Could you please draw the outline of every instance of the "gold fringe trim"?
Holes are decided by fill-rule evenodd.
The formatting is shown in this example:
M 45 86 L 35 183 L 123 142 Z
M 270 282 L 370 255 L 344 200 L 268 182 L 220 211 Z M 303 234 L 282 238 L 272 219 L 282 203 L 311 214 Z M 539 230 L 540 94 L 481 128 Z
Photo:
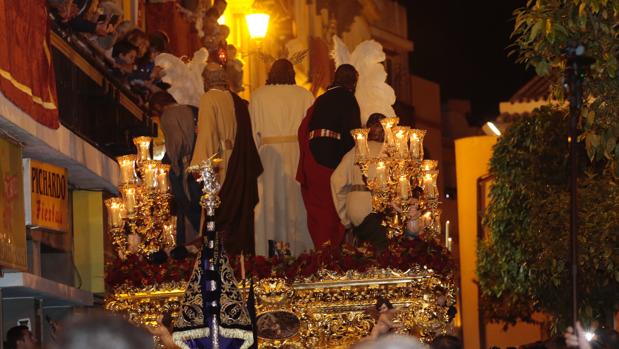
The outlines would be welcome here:
M 235 338 L 244 340 L 244 342 L 240 348 L 241 349 L 246 349 L 250 347 L 254 343 L 253 338 L 253 333 L 250 331 L 238 329 L 222 328 L 224 327 L 219 326 L 220 335 L 227 338 Z
M 16 88 L 22 92 L 30 96 L 33 102 L 40 105 L 44 108 L 49 110 L 53 110 L 58 109 L 56 105 L 53 101 L 45 102 L 42 98 L 38 96 L 34 96 L 31 88 L 21 83 L 14 79 L 12 75 L 7 71 L 0 69 L 0 76 L 7 80 Z
M 192 349 L 184 342 L 187 340 L 194 340 L 200 338 L 207 338 L 210 334 L 210 329 L 207 327 L 177 332 L 172 333 L 174 343 L 182 349 Z M 245 341 L 239 349 L 247 349 L 254 343 L 253 338 L 253 333 L 250 331 L 238 329 L 231 329 L 218 326 L 220 335 L 223 337 L 241 339 Z
M 192 340 L 200 338 L 207 338 L 210 334 L 210 330 L 207 326 L 203 328 L 201 328 L 177 332 L 173 332 L 172 336 L 174 343 L 182 349 L 192 349 L 184 342 L 187 340 Z

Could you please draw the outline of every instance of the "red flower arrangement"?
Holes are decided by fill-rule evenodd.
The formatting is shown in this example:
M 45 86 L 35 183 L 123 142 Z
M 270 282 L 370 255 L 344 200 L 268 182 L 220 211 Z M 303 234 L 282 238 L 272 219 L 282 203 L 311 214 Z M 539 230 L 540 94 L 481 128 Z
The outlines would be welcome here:
M 190 256 L 182 260 L 177 260 L 170 258 L 163 264 L 153 264 L 144 258 L 134 255 L 129 255 L 126 260 L 116 259 L 106 266 L 105 284 L 112 288 L 123 285 L 141 288 L 146 286 L 170 282 L 179 282 L 189 280 L 193 268 L 195 259 Z
M 260 256 L 245 258 L 245 269 L 248 274 L 258 278 L 263 278 L 273 276 L 286 278 L 291 280 L 306 278 L 316 274 L 319 270 L 324 269 L 340 273 L 349 271 L 366 272 L 370 267 L 390 268 L 405 271 L 416 265 L 424 266 L 440 275 L 451 275 L 454 268 L 453 260 L 447 250 L 433 241 L 427 241 L 415 238 L 404 237 L 390 241 L 386 249 L 379 251 L 369 245 L 364 245 L 360 247 L 355 247 L 350 245 L 336 246 L 326 245 L 314 251 L 306 252 L 295 258 L 289 256 L 283 257 L 279 256 L 268 258 Z M 241 275 L 239 259 L 230 260 L 238 279 Z
M 355 247 L 350 245 L 336 246 L 326 245 L 316 250 L 303 253 L 295 258 L 290 256 L 266 258 L 262 256 L 249 257 L 245 259 L 245 267 L 248 274 L 258 278 L 263 278 L 272 276 L 283 277 L 291 281 L 306 278 L 316 274 L 319 270 L 324 269 L 340 273 L 351 271 L 366 272 L 370 267 L 390 268 L 405 271 L 416 265 L 425 266 L 440 275 L 448 276 L 452 274 L 454 265 L 447 250 L 433 241 L 427 241 L 415 238 L 402 237 L 402 238 L 390 241 L 386 249 L 378 251 L 369 245 Z M 117 259 L 107 265 L 105 281 L 107 285 L 113 288 L 122 285 L 132 286 L 140 288 L 161 283 L 187 281 L 190 277 L 196 259 L 189 257 L 179 261 L 169 258 L 167 262 L 160 264 L 153 264 L 141 257 L 131 255 L 124 261 Z M 239 260 L 231 257 L 230 261 L 235 271 L 237 278 L 241 276 Z

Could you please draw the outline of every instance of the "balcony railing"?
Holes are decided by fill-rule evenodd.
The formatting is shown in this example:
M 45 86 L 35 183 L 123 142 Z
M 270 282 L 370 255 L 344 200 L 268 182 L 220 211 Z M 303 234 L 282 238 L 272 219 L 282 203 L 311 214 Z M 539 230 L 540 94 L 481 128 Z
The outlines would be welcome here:
M 110 157 L 135 152 L 131 138 L 142 135 L 152 136 L 155 132 L 153 123 L 138 97 L 133 94 L 123 83 L 110 74 L 106 57 L 99 52 L 82 35 L 67 32 L 58 27 L 51 21 L 52 30 L 51 34 L 52 54 L 55 71 L 60 122 L 69 129 Z

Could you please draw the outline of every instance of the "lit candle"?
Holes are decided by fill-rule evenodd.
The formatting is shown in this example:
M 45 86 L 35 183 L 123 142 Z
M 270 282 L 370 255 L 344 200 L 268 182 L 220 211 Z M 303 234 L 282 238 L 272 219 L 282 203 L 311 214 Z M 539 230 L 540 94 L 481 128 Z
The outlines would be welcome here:
M 410 145 L 409 147 L 412 159 L 421 160 L 424 154 L 423 149 L 423 139 L 427 130 L 413 129 L 409 131 Z
M 383 186 L 386 185 L 386 167 L 384 162 L 383 161 L 379 161 L 376 166 L 376 180 L 379 186 Z
M 132 216 L 136 213 L 137 209 L 137 198 L 136 191 L 137 189 L 135 185 L 125 185 L 120 188 L 124 201 L 124 204 L 127 216 Z
M 158 185 L 157 178 L 157 174 L 158 162 L 151 160 L 147 160 L 141 163 L 141 170 L 144 186 L 148 189 L 156 189 Z
M 410 183 L 408 178 L 406 175 L 402 175 L 399 179 L 399 187 L 400 195 L 401 199 L 406 200 L 409 198 L 410 192 Z
M 423 171 L 427 172 L 436 170 L 438 166 L 438 161 L 436 160 L 423 160 L 421 164 Z
M 139 163 L 143 161 L 151 160 L 150 149 L 150 147 L 152 139 L 151 137 L 141 136 L 143 137 L 137 137 L 133 139 L 133 143 L 134 143 L 137 149 L 137 162 Z
M 170 188 L 169 181 L 169 175 L 170 165 L 164 164 L 159 164 L 158 166 L 157 181 L 157 185 L 159 192 L 163 193 L 167 193 L 168 192 Z
M 123 220 L 122 217 L 123 206 L 122 199 L 118 198 L 112 198 L 105 200 L 105 205 L 107 209 L 108 217 L 108 224 L 113 228 L 118 228 L 122 227 Z
M 421 217 L 421 227 L 419 228 L 424 229 L 430 227 L 432 220 L 432 215 L 430 211 L 426 211 Z
M 445 239 L 446 247 L 448 247 L 448 242 L 450 241 L 449 232 L 449 228 L 450 222 L 451 221 L 447 220 L 445 226 Z
M 437 174 L 436 172 L 432 173 L 433 172 L 426 172 L 423 177 L 423 182 L 422 187 L 425 195 L 429 198 L 436 198 L 437 194 L 436 180 Z
M 392 128 L 394 133 L 396 149 L 398 154 L 401 158 L 406 158 L 409 150 L 408 147 L 408 138 L 409 128 L 407 127 L 400 126 Z
M 350 131 L 356 143 L 357 156 L 361 159 L 366 159 L 369 154 L 369 150 L 367 141 L 369 129 L 354 129 Z
M 244 254 L 245 253 L 241 252 L 240 257 L 240 261 L 241 275 L 241 279 L 244 280 L 245 280 L 245 275 L 246 277 L 245 271 L 244 258 Z
M 394 138 L 392 130 L 393 127 L 398 124 L 399 120 L 399 118 L 395 117 L 388 117 L 390 118 L 385 118 L 381 120 L 381 124 L 384 130 L 385 139 L 387 144 L 390 145 L 394 145 Z
M 136 155 L 126 155 L 124 156 L 120 156 L 116 158 L 120 168 L 120 184 L 128 184 L 135 183 L 137 178 L 135 171 L 135 167 Z

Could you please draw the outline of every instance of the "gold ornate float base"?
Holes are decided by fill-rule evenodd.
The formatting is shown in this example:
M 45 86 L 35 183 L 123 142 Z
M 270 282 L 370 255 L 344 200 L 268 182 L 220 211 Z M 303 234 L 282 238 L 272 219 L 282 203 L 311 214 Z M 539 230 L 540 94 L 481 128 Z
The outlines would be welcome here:
M 257 320 L 260 348 L 345 348 L 369 335 L 375 321 L 371 311 L 375 306 L 377 297 L 383 297 L 389 300 L 397 310 L 394 322 L 400 326 L 397 332 L 410 334 L 427 341 L 435 336 L 446 332 L 448 328 L 448 308 L 455 303 L 455 292 L 452 280 L 444 280 L 430 270 L 420 268 L 413 271 L 401 272 L 388 269 L 375 269 L 365 273 L 349 272 L 343 275 L 322 271 L 314 278 L 291 284 L 280 278 L 259 279 L 255 285 Z M 166 284 L 141 290 L 117 288 L 105 301 L 105 309 L 126 314 L 135 322 L 147 324 L 156 320 L 157 316 L 167 312 L 175 316 L 180 306 L 179 302 L 184 291 L 184 285 Z M 248 288 L 246 284 L 240 285 L 247 294 Z

